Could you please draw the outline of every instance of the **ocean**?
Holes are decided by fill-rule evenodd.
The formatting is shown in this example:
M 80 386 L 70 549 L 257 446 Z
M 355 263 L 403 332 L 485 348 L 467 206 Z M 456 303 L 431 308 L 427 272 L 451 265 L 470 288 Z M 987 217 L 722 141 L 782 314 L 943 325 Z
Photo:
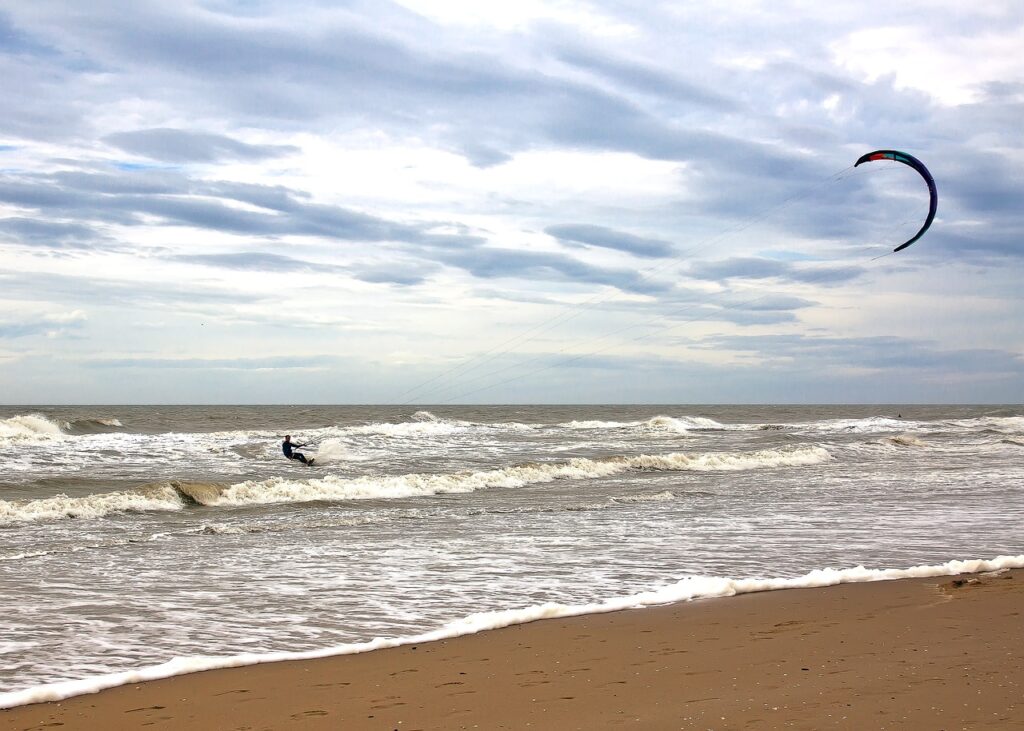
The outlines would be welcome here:
M 365 650 L 537 619 L 747 591 L 1024 565 L 1024 407 L 1015 406 L 662 406 L 142 406 L 0 407 L 0 707 L 208 667 Z M 279 445 L 286 432 L 317 462 L 310 468 L 284 459 Z

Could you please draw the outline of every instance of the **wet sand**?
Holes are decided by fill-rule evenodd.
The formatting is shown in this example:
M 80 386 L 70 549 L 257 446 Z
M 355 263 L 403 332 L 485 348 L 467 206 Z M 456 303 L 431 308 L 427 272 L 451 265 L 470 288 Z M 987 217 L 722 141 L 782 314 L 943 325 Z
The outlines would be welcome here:
M 1 729 L 400 729 L 691 729 L 1024 729 L 1024 570 L 997 573 L 844 585 L 821 589 L 794 589 L 574 618 L 541 621 L 438 642 L 339 657 L 211 671 L 118 688 L 62 701 L 0 711 Z

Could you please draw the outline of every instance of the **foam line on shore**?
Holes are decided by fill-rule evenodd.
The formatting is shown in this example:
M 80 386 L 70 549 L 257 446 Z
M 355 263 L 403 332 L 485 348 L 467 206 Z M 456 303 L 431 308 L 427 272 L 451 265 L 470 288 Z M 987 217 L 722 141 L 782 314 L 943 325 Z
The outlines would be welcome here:
M 89 678 L 51 683 L 13 692 L 0 693 L 0 709 L 36 703 L 62 700 L 74 696 L 97 692 L 109 688 L 208 670 L 284 661 L 305 660 L 365 652 L 404 645 L 436 641 L 544 619 L 594 614 L 666 604 L 695 599 L 732 596 L 740 594 L 796 588 L 815 588 L 841 584 L 943 576 L 1024 568 L 1024 554 L 1013 556 L 1000 556 L 990 560 L 953 560 L 941 565 L 925 565 L 902 569 L 869 569 L 862 566 L 844 569 L 824 568 L 793 578 L 758 578 L 734 579 L 721 577 L 691 576 L 670 585 L 632 595 L 581 605 L 547 603 L 524 608 L 472 614 L 431 631 L 412 636 L 393 638 L 376 638 L 370 641 L 301 652 L 250 653 L 224 657 L 195 656 L 175 658 L 163 664 Z

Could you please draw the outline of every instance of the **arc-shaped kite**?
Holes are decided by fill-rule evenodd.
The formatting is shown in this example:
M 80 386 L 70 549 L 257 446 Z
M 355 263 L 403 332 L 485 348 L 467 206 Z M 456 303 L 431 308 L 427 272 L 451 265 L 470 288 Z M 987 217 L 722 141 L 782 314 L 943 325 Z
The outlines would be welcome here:
M 915 157 L 907 153 L 894 150 L 878 150 L 866 154 L 860 157 L 855 164 L 854 167 L 866 162 L 878 160 L 891 160 L 903 163 L 915 169 L 924 179 L 927 184 L 930 196 L 929 210 L 924 223 L 914 236 L 894 249 L 894 253 L 900 251 L 917 241 L 930 227 L 936 214 L 937 206 L 937 192 L 934 178 L 922 162 Z

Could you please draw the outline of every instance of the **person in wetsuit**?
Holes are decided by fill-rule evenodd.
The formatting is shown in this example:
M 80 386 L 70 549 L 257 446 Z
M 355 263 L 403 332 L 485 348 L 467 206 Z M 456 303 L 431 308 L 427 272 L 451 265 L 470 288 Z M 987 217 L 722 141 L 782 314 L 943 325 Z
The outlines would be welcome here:
M 297 460 L 305 464 L 312 464 L 314 460 L 312 459 L 307 460 L 307 458 L 301 452 L 293 451 L 297 448 L 305 446 L 304 444 L 291 443 L 291 435 L 286 435 L 282 444 L 282 450 L 285 457 L 291 460 Z

